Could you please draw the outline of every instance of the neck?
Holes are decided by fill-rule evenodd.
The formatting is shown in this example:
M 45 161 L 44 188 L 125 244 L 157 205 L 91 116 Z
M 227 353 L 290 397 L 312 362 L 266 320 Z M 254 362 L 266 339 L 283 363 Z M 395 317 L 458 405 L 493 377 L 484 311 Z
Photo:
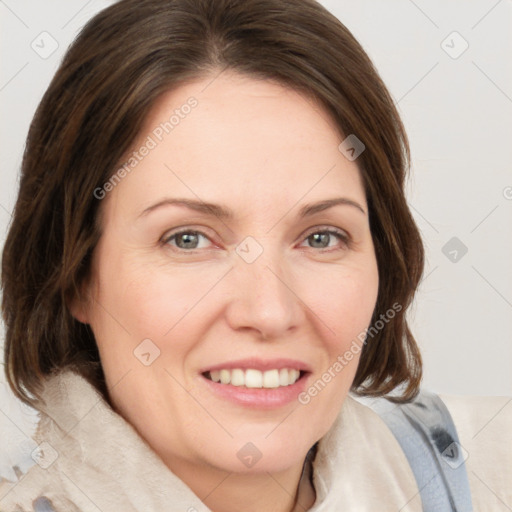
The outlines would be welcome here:
M 176 467 L 169 467 L 203 502 L 213 512 L 259 512 L 303 512 L 309 510 L 315 501 L 315 493 L 310 478 L 309 468 L 306 466 L 303 478 L 301 478 L 304 466 L 302 462 L 284 471 L 275 473 L 266 472 L 246 474 L 224 472 L 210 467 L 200 469 L 196 466 L 180 464 Z

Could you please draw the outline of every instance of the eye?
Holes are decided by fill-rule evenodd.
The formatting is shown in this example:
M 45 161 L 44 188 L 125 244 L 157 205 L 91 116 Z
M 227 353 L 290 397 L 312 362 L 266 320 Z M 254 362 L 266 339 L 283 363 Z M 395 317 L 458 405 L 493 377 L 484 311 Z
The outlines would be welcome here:
M 168 244 L 177 248 L 181 250 L 188 250 L 201 249 L 205 248 L 205 244 L 201 244 L 201 239 L 209 241 L 209 238 L 204 234 L 198 231 L 190 230 L 183 230 L 165 237 L 162 241 L 164 244 Z
M 330 228 L 315 231 L 309 234 L 304 241 L 309 243 L 311 248 L 318 249 L 326 249 L 332 247 L 336 247 L 336 242 L 341 243 L 341 248 L 347 248 L 350 241 L 350 237 L 346 232 L 336 229 Z M 334 241 L 334 244 L 330 243 Z
M 200 231 L 188 229 L 185 229 L 165 236 L 162 240 L 162 243 L 186 252 L 201 249 L 208 249 L 208 244 L 212 242 L 209 237 Z M 309 243 L 311 248 L 316 249 L 324 249 L 335 248 L 338 244 L 342 250 L 348 248 L 350 241 L 350 236 L 345 232 L 338 229 L 328 228 L 319 230 L 317 227 L 317 230 L 309 233 L 302 244 Z

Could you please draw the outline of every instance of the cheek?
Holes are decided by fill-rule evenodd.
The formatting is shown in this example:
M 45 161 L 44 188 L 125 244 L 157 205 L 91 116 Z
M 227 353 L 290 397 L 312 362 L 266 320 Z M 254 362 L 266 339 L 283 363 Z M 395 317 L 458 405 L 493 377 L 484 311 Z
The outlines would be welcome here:
M 298 401 L 303 407 L 302 411 L 303 417 L 314 417 L 319 419 L 311 427 L 311 436 L 320 437 L 326 433 L 334 421 L 351 387 L 357 370 L 366 331 L 371 321 L 378 293 L 378 274 L 375 259 L 370 259 L 367 264 L 359 266 L 346 266 L 328 269 L 325 275 L 317 274 L 315 280 L 309 283 L 310 294 L 309 299 L 313 305 L 312 309 L 317 317 L 316 326 L 320 335 L 318 339 L 326 356 L 321 369 L 308 383 L 307 387 L 298 397 Z
M 212 314 L 212 303 L 207 296 L 223 274 L 213 269 L 199 271 L 198 269 L 186 271 L 174 268 L 166 268 L 159 265 L 152 266 L 148 265 L 132 265 L 123 272 L 123 285 L 119 285 L 115 295 L 111 298 L 120 308 L 119 315 L 127 329 L 132 335 L 133 342 L 137 343 L 146 338 L 152 339 L 163 352 L 172 344 L 173 353 L 187 348 L 191 339 L 195 339 L 199 336 L 206 321 Z
M 131 276 L 123 290 L 119 299 L 124 305 L 124 313 L 132 326 L 134 331 L 139 333 L 144 332 L 146 336 L 160 338 L 164 336 L 185 317 L 197 300 L 197 286 L 191 288 L 190 281 L 178 273 L 172 276 L 149 269 L 145 272 L 139 272 Z
M 323 325 L 326 333 L 324 340 L 329 346 L 330 357 L 335 357 L 349 346 L 353 340 L 359 339 L 369 325 L 377 299 L 378 287 L 378 274 L 376 264 L 372 258 L 366 265 L 355 268 L 341 268 L 331 269 L 324 275 L 317 275 L 308 285 L 310 300 L 314 305 L 311 309 L 317 314 Z
M 97 308 L 98 313 L 108 322 L 117 320 L 127 331 L 137 333 L 145 331 L 147 335 L 162 336 L 197 303 L 207 290 L 213 278 L 212 274 L 204 276 L 200 273 L 196 273 L 192 282 L 190 272 L 184 272 L 146 259 L 142 256 L 126 255 L 122 254 L 112 258 L 104 253 L 99 275 L 100 288 L 96 292 L 97 302 L 106 309 Z

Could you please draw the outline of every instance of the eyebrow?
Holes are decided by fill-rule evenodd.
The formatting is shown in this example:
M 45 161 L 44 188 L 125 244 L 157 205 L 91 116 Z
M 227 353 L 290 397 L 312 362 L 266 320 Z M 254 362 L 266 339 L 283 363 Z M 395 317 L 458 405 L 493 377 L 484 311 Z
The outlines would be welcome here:
M 150 206 L 141 212 L 138 217 L 146 216 L 150 213 L 162 207 L 170 205 L 181 206 L 205 214 L 215 216 L 221 219 L 229 220 L 234 218 L 234 212 L 226 207 L 214 203 L 210 203 L 199 200 L 184 198 L 166 198 Z M 348 198 L 338 197 L 304 205 L 299 211 L 298 217 L 302 218 L 313 215 L 338 205 L 350 206 L 355 208 L 366 215 L 364 208 L 357 202 Z

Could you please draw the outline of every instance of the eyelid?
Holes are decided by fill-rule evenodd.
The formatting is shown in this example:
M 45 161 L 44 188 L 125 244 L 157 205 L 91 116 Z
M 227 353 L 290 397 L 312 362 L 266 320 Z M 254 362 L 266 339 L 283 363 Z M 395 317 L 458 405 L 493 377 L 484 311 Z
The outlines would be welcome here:
M 304 243 L 310 235 L 317 233 L 328 233 L 337 236 L 338 238 L 345 246 L 350 248 L 353 241 L 351 236 L 346 230 L 330 225 L 317 225 L 311 227 L 302 234 L 301 237 L 300 244 Z M 212 236 L 208 235 L 204 227 L 199 229 L 192 226 L 183 226 L 183 227 L 172 230 L 168 232 L 161 237 L 160 242 L 163 245 L 170 245 L 170 240 L 179 235 L 185 233 L 194 233 L 207 239 L 213 244 L 216 243 L 212 240 Z M 196 251 L 206 250 L 210 248 L 191 249 L 187 250 L 172 246 L 179 252 L 188 253 L 193 253 Z M 327 252 L 336 250 L 336 247 L 326 248 L 310 248 L 317 252 Z
M 181 228 L 176 228 L 167 232 L 161 237 L 160 242 L 164 245 L 168 244 L 170 240 L 179 235 L 185 233 L 193 233 L 202 236 L 207 239 L 212 243 L 214 243 L 211 236 L 206 233 L 204 228 L 199 229 L 193 227 L 185 226 Z M 195 250 L 193 249 L 185 252 L 191 252 Z
M 311 234 L 319 232 L 327 232 L 336 233 L 347 238 L 350 238 L 350 234 L 346 230 L 330 225 L 318 225 L 310 228 L 305 232 L 304 238 L 307 238 Z
M 301 237 L 302 239 L 301 243 L 303 243 L 307 238 L 313 234 L 318 233 L 327 233 L 337 235 L 343 244 L 344 243 L 347 247 L 350 247 L 353 241 L 351 236 L 347 231 L 340 228 L 335 227 L 331 225 L 321 225 L 317 226 L 314 226 L 307 230 Z M 336 248 L 325 248 L 323 249 L 317 249 L 317 251 L 330 251 Z

